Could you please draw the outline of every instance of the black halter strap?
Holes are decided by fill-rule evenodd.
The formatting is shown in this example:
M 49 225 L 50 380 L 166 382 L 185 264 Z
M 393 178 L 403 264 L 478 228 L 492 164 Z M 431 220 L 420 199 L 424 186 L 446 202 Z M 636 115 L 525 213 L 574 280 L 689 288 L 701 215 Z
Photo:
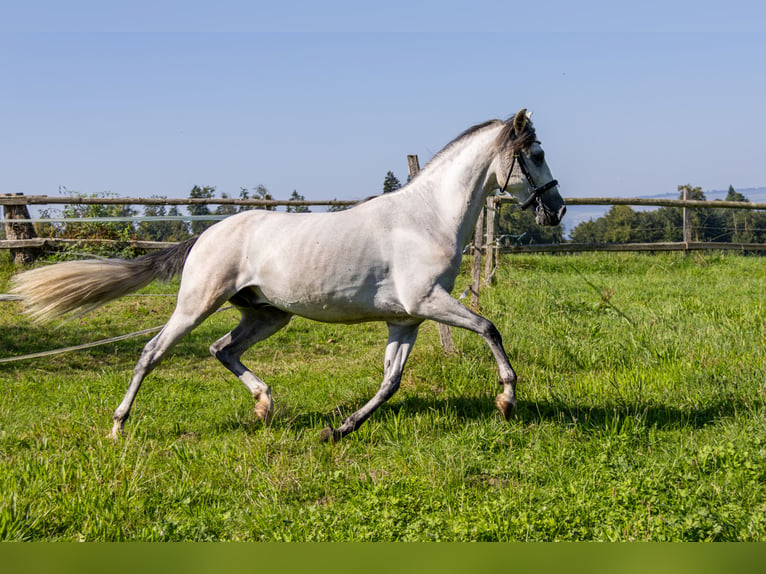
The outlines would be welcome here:
M 520 153 L 514 153 L 511 165 L 505 183 L 501 189 L 501 193 L 506 191 L 506 188 L 510 180 L 516 162 L 518 162 L 520 169 L 527 180 L 532 190 L 529 196 L 520 206 L 520 210 L 525 210 L 535 203 L 541 204 L 540 196 L 547 191 L 558 185 L 558 181 L 553 179 L 539 187 L 535 184 L 534 180 L 528 170 L 525 161 Z

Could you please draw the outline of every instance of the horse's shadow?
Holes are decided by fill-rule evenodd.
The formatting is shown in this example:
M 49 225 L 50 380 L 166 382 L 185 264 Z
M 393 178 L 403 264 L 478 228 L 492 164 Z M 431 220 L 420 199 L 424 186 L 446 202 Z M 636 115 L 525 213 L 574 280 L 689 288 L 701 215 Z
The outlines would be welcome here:
M 509 422 L 510 425 L 530 426 L 550 423 L 586 432 L 595 433 L 628 427 L 641 429 L 652 428 L 662 430 L 701 429 L 745 410 L 760 410 L 765 405 L 761 402 L 748 402 L 741 398 L 718 399 L 699 407 L 685 407 L 648 401 L 624 402 L 599 405 L 588 405 L 548 399 L 525 401 L 519 401 L 515 415 Z M 458 422 L 479 421 L 501 416 L 495 407 L 492 398 L 488 396 L 445 397 L 418 395 L 411 395 L 396 403 L 383 405 L 371 417 L 385 420 L 390 417 L 409 416 L 437 412 Z M 316 430 L 339 423 L 338 409 L 328 412 L 311 411 L 301 412 L 286 409 L 277 412 L 272 424 L 277 428 L 300 432 Z M 229 417 L 217 425 L 219 430 L 233 430 L 241 428 L 243 424 L 251 430 L 262 427 L 262 422 L 238 417 Z M 341 412 L 352 413 L 362 405 L 351 404 L 339 406 Z

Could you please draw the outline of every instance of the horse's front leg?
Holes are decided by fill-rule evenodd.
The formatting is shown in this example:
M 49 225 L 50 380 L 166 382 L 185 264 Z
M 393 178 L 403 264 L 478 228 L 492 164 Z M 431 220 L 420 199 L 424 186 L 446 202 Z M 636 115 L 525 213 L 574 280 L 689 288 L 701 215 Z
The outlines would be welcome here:
M 399 388 L 403 369 L 416 339 L 421 320 L 413 324 L 388 324 L 389 336 L 385 354 L 384 377 L 379 390 L 372 399 L 361 408 L 345 419 L 339 429 L 326 428 L 321 432 L 321 441 L 336 441 L 359 428 L 377 408 L 389 399 Z
M 503 389 L 494 402 L 507 421 L 513 415 L 516 405 L 516 386 L 517 376 L 509 361 L 503 346 L 501 335 L 493 323 L 468 309 L 453 297 L 444 289 L 437 287 L 426 297 L 420 300 L 414 313 L 424 318 L 434 320 L 455 327 L 467 329 L 476 333 L 482 337 L 491 349 L 499 370 L 499 382 Z

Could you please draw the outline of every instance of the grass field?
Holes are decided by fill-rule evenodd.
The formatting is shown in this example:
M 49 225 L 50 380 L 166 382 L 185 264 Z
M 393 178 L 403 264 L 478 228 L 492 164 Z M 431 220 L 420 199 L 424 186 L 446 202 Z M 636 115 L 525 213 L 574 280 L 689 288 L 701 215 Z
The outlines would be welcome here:
M 252 400 L 244 387 L 208 354 L 207 345 L 236 324 L 234 311 L 219 312 L 189 336 L 143 384 L 121 442 L 107 440 L 113 410 L 120 401 L 146 337 L 70 354 L 0 365 L 0 535 L 1 540 L 512 541 L 545 540 L 766 540 L 766 259 L 712 253 L 649 255 L 506 256 L 492 287 L 482 291 L 482 311 L 502 332 L 511 361 L 519 374 L 517 419 L 507 424 L 494 408 L 497 369 L 485 344 L 472 333 L 453 331 L 457 354 L 444 357 L 434 323 L 424 324 L 398 394 L 355 434 L 334 445 L 319 443 L 321 428 L 338 423 L 375 393 L 381 377 L 386 328 L 376 324 L 349 326 L 315 324 L 301 319 L 245 355 L 245 361 L 272 386 L 276 408 L 273 424 L 266 428 L 252 416 Z M 1 358 L 73 345 L 163 324 L 173 306 L 172 285 L 152 285 L 142 295 L 121 300 L 83 318 L 59 325 L 37 327 L 20 315 L 17 303 L 0 303 Z M 4 254 L 0 290 L 4 293 L 11 268 Z M 469 279 L 461 275 L 458 293 Z

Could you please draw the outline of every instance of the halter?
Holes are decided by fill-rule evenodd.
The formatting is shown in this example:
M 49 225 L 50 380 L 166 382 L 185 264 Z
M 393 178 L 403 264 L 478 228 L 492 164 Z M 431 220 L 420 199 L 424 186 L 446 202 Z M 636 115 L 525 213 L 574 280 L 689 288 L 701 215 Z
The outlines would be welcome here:
M 520 210 L 525 210 L 530 207 L 533 203 L 537 202 L 538 206 L 542 208 L 542 203 L 540 196 L 547 191 L 558 185 L 558 181 L 553 179 L 539 187 L 535 184 L 534 180 L 528 170 L 524 159 L 521 153 L 517 152 L 513 155 L 510 169 L 504 185 L 500 189 L 501 193 L 505 192 L 516 162 L 518 162 L 520 168 L 530 186 L 532 191 L 528 198 L 520 205 Z

